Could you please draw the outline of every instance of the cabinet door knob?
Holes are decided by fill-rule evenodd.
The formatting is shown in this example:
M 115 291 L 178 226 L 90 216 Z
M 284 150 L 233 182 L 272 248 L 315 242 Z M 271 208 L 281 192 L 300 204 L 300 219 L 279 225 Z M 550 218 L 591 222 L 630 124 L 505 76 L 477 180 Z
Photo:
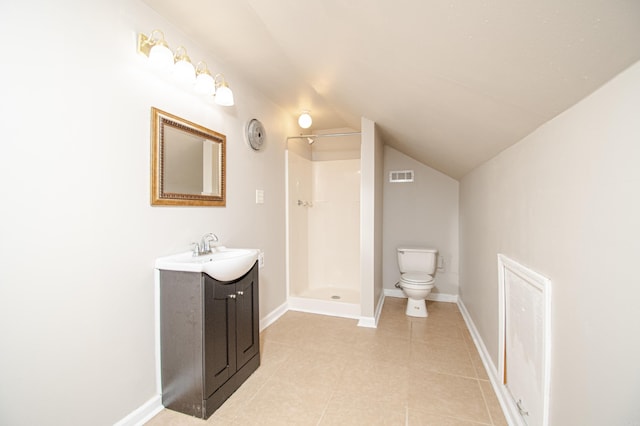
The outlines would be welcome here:
M 242 291 L 237 291 L 237 294 L 241 296 L 245 293 Z
M 228 298 L 233 299 L 237 298 L 236 297 L 236 295 L 235 294 L 232 294 L 228 295 Z

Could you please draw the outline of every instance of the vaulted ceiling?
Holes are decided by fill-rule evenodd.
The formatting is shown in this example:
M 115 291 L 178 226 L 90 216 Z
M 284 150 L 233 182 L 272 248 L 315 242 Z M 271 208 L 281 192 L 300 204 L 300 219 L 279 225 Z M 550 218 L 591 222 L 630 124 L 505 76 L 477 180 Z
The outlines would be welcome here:
M 528 134 L 587 95 L 640 58 L 640 0 L 254 0 L 144 0 L 147 4 L 210 52 L 224 67 L 231 85 L 237 73 L 295 117 L 303 110 L 311 110 L 315 130 L 348 127 L 359 129 L 362 115 L 376 122 L 387 144 L 457 179 Z

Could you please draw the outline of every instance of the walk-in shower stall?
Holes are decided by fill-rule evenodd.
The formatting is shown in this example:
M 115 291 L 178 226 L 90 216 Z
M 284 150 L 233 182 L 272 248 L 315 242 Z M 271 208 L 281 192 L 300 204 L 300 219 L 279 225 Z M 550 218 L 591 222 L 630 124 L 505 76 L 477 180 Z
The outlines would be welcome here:
M 360 317 L 360 200 L 361 186 L 360 135 L 357 131 L 316 135 L 290 137 L 287 141 L 287 170 L 288 298 L 290 309 L 339 316 L 356 318 Z

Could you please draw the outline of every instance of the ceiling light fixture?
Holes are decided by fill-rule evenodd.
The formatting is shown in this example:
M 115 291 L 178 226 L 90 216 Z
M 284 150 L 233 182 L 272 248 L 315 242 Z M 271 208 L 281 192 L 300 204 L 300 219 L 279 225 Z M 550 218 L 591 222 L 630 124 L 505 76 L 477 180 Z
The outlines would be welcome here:
M 234 97 L 228 83 L 222 74 L 217 74 L 214 78 L 208 68 L 206 63 L 201 60 L 195 68 L 188 55 L 185 47 L 180 46 L 172 53 L 165 39 L 162 31 L 155 29 L 148 36 L 142 33 L 138 34 L 137 45 L 137 51 L 148 58 L 150 65 L 156 69 L 172 69 L 174 77 L 181 82 L 191 84 L 197 93 L 209 96 L 213 95 L 216 104 L 224 106 L 234 106 Z
M 305 129 L 309 128 L 312 124 L 312 118 L 309 113 L 308 111 L 303 111 L 300 115 L 298 119 L 298 123 L 301 128 Z

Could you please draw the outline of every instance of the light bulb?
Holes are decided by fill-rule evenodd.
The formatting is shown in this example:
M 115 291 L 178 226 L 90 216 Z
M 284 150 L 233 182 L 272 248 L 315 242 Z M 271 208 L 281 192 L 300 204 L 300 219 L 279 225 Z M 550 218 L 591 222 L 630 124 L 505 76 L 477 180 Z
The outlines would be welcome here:
M 175 62 L 173 71 L 175 78 L 184 83 L 193 83 L 195 79 L 195 70 L 192 64 L 187 57 Z
M 213 78 L 210 73 L 206 72 L 201 72 L 203 73 L 198 73 L 194 85 L 194 89 L 197 93 L 205 95 L 213 95 L 215 92 L 215 83 Z
M 231 90 L 225 82 L 218 87 L 215 92 L 215 101 L 218 105 L 225 106 L 230 106 L 234 105 L 234 101 L 233 94 Z
M 186 49 L 182 46 L 180 46 L 176 49 L 174 59 L 175 63 L 173 68 L 173 72 L 176 79 L 181 82 L 187 84 L 192 84 L 195 80 L 196 74 L 195 69 L 188 55 Z
M 151 66 L 157 69 L 164 69 L 170 67 L 173 63 L 173 54 L 166 43 L 161 40 L 156 43 L 150 50 L 149 55 L 149 62 Z
M 299 116 L 298 123 L 301 128 L 305 129 L 309 128 L 312 124 L 312 118 L 309 113 L 305 111 Z

